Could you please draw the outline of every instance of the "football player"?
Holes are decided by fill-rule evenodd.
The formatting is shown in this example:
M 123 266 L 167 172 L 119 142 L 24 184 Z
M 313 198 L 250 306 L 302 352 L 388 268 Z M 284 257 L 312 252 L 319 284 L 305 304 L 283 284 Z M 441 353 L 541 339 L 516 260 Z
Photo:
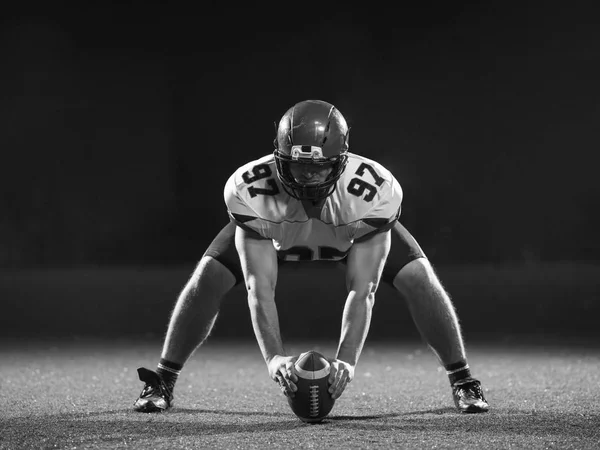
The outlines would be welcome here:
M 388 283 L 405 298 L 418 330 L 446 370 L 455 404 L 460 412 L 475 413 L 488 411 L 488 406 L 479 381 L 471 375 L 456 312 L 432 265 L 416 241 L 399 221 L 403 193 L 400 185 L 391 172 L 375 161 L 349 152 L 349 129 L 342 113 L 326 101 L 308 100 L 292 106 L 280 119 L 273 153 L 244 165 L 235 171 L 226 183 L 224 197 L 231 221 L 221 231 L 207 249 L 175 304 L 156 371 L 138 368 L 139 379 L 146 384 L 134 405 L 135 410 L 143 412 L 165 411 L 172 406 L 174 386 L 184 364 L 196 349 L 206 340 L 217 317 L 221 300 L 229 290 L 241 282 L 246 285 L 253 328 L 271 378 L 279 384 L 285 395 L 294 396 L 297 378 L 292 365 L 297 357 L 285 353 L 280 333 L 275 296 L 278 268 L 289 261 L 336 261 L 345 265 L 347 297 L 341 320 L 341 334 L 336 356 L 331 362 L 329 390 L 333 398 L 338 398 L 352 379 L 369 329 L 376 291 L 381 281 Z

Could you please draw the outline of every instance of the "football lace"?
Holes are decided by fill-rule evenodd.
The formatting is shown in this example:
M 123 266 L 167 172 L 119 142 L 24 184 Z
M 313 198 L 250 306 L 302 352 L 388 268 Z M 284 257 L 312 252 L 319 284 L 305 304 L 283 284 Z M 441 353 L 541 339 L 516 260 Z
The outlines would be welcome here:
M 311 417 L 317 417 L 319 414 L 319 387 L 316 385 L 312 385 L 309 387 L 310 407 L 310 413 L 309 413 Z

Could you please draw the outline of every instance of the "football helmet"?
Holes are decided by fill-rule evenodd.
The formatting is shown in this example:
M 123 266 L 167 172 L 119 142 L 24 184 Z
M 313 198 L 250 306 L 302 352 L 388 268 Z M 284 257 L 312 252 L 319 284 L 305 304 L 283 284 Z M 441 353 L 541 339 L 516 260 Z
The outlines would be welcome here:
M 345 169 L 348 160 L 349 136 L 349 129 L 343 115 L 332 104 L 318 100 L 307 100 L 296 104 L 287 111 L 281 119 L 278 126 L 274 152 L 278 177 L 287 193 L 300 200 L 320 201 L 330 195 L 335 189 L 336 183 Z M 331 168 L 331 172 L 324 181 L 304 183 L 293 176 L 290 168 L 292 164 L 311 165 L 317 170 Z

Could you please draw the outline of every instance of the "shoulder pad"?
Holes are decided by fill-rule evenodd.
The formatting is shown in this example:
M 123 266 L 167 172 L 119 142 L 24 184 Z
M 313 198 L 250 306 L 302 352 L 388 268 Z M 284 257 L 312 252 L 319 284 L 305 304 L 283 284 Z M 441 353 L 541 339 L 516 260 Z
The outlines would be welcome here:
M 255 230 L 265 237 L 270 237 L 270 223 L 279 222 L 286 216 L 289 197 L 282 188 L 276 173 L 275 162 L 272 154 L 243 165 L 230 176 L 224 188 L 224 199 L 231 219 L 241 226 Z
M 398 182 L 389 170 L 375 161 L 355 154 L 349 154 L 349 160 L 345 170 L 336 187 L 332 200 L 337 203 L 338 215 L 342 223 L 350 223 L 358 221 L 370 221 L 373 225 L 382 222 L 388 222 L 397 218 L 403 195 L 402 190 Z

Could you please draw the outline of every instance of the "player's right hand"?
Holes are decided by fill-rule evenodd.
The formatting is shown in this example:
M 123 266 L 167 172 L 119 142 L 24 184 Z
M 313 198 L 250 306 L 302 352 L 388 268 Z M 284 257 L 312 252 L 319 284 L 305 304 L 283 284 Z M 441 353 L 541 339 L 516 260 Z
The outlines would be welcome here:
M 299 381 L 294 368 L 295 361 L 298 359 L 298 356 L 283 356 L 277 355 L 271 359 L 268 364 L 269 375 L 274 381 L 278 383 L 284 395 L 294 398 L 297 389 L 295 382 Z

